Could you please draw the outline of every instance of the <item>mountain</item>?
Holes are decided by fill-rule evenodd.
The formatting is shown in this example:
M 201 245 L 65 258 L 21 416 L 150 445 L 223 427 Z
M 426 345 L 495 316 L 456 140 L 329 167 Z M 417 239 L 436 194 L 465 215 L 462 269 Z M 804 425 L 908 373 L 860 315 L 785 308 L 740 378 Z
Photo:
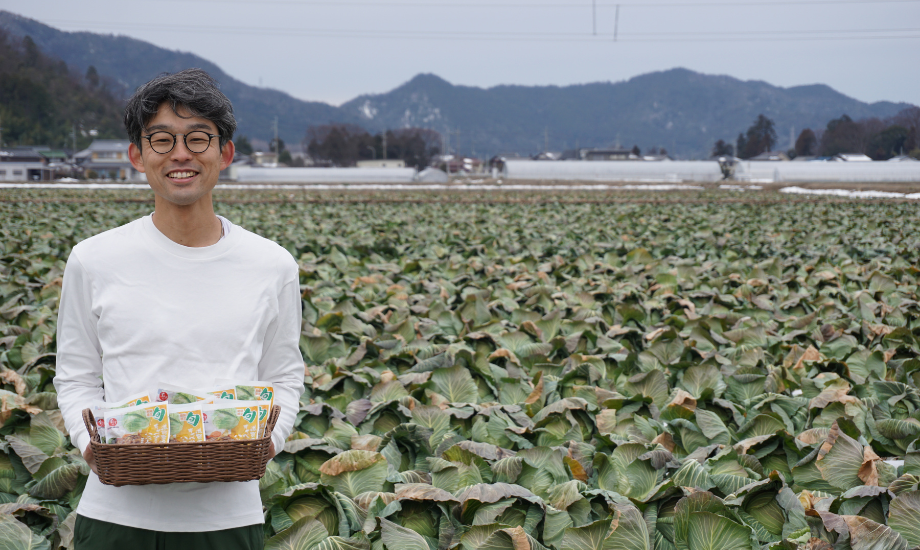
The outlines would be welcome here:
M 851 118 L 888 117 L 911 105 L 891 102 L 863 103 L 820 84 L 783 88 L 759 81 L 743 81 L 729 76 L 701 74 L 681 68 L 641 75 L 622 82 L 604 82 L 566 86 L 498 86 L 486 89 L 452 84 L 437 76 L 423 73 L 388 93 L 360 96 L 338 107 L 319 102 L 302 101 L 280 91 L 249 86 L 229 76 L 216 65 L 194 54 L 164 49 L 142 41 L 121 36 L 62 31 L 0 9 L 0 27 L 15 36 L 30 36 L 44 53 L 63 59 L 69 66 L 85 72 L 90 65 L 122 87 L 125 95 L 157 74 L 195 66 L 203 68 L 215 77 L 233 103 L 239 123 L 239 134 L 267 141 L 272 137 L 271 123 L 278 116 L 280 137 L 289 144 L 300 143 L 308 126 L 333 122 L 357 123 L 372 132 L 408 126 L 427 127 L 449 135 L 452 148 L 485 156 L 500 153 L 531 154 L 543 150 L 546 140 L 550 149 L 614 145 L 666 148 L 671 154 L 685 158 L 705 158 L 718 138 L 732 143 L 761 113 L 774 120 L 779 137 L 778 148 L 789 148 L 789 129 L 824 129 L 828 121 L 847 113 Z
M 162 72 L 174 72 L 191 67 L 201 67 L 220 83 L 222 91 L 232 100 L 239 127 L 238 134 L 269 141 L 273 136 L 273 119 L 277 116 L 280 137 L 288 144 L 299 143 L 304 137 L 307 126 L 331 122 L 358 122 L 357 117 L 350 117 L 335 107 L 321 102 L 310 102 L 297 99 L 281 91 L 251 86 L 234 79 L 213 63 L 191 53 L 168 50 L 146 42 L 127 37 L 86 32 L 65 32 L 7 11 L 0 10 L 0 28 L 15 37 L 30 36 L 43 53 L 62 59 L 71 68 L 84 73 L 93 65 L 98 73 L 108 77 L 123 89 L 119 93 L 126 98 L 139 86 Z
M 732 142 L 762 113 L 775 122 L 781 148 L 789 148 L 789 132 L 794 126 L 796 133 L 805 128 L 823 129 L 828 121 L 847 113 L 851 118 L 888 117 L 911 105 L 904 103 L 880 102 L 868 104 L 846 96 L 823 84 L 782 88 L 758 81 L 744 81 L 728 76 L 704 75 L 683 68 L 641 75 L 623 82 L 565 86 L 501 86 L 485 89 L 453 85 L 434 75 L 421 75 L 385 94 L 360 96 L 340 106 L 344 112 L 363 118 L 363 126 L 377 128 L 417 125 L 458 132 L 460 151 L 536 152 L 543 150 L 546 137 L 552 150 L 582 146 L 608 146 L 618 142 L 625 147 L 665 147 L 670 153 L 693 158 L 706 157 L 716 139 Z

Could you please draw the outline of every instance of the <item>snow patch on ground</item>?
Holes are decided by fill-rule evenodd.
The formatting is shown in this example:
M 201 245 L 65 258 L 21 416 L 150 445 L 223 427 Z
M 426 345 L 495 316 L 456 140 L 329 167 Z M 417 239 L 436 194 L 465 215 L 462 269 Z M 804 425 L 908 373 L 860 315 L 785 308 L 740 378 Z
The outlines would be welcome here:
M 790 194 L 832 196 L 850 198 L 863 198 L 867 199 L 884 198 L 920 199 L 920 193 L 907 194 L 903 193 L 879 191 L 868 191 L 837 189 L 807 189 L 794 186 L 781 188 L 778 192 Z

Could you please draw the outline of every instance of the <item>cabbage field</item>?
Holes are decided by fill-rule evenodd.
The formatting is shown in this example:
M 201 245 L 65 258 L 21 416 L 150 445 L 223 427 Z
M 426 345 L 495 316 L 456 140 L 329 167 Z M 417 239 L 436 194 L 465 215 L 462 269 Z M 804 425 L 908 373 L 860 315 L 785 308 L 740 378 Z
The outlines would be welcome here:
M 679 195 L 474 197 L 218 195 L 217 212 L 289 249 L 301 266 L 305 392 L 294 433 L 261 481 L 267 549 L 471 550 L 475 549 L 636 550 L 846 549 L 901 550 L 920 547 L 920 269 L 920 219 L 916 205 L 904 202 L 808 200 L 766 194 L 728 198 L 703 194 Z M 65 261 L 73 244 L 152 211 L 148 195 L 7 193 L 0 195 L 0 545 L 15 550 L 72 547 L 72 525 L 88 467 L 69 444 L 53 391 L 56 311 Z

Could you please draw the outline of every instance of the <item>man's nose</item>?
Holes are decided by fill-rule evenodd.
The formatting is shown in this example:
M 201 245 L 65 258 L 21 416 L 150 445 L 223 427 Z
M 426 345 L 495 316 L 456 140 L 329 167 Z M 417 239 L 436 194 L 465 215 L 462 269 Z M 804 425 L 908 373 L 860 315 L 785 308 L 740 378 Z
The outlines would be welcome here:
M 172 151 L 172 158 L 175 160 L 187 160 L 193 158 L 193 153 L 187 148 L 184 135 L 177 135 L 175 145 Z

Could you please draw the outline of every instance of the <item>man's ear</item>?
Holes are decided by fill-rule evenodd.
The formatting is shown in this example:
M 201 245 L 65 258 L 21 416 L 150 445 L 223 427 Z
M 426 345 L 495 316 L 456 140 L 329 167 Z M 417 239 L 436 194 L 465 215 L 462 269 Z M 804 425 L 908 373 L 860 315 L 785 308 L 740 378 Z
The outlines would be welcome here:
M 143 162 L 143 158 L 140 150 L 134 143 L 130 143 L 128 152 L 129 154 L 129 159 L 133 167 L 139 172 L 143 173 L 145 170 Z
M 232 163 L 235 153 L 235 146 L 232 141 L 228 141 L 221 149 L 221 161 L 220 170 L 224 170 L 226 168 Z

